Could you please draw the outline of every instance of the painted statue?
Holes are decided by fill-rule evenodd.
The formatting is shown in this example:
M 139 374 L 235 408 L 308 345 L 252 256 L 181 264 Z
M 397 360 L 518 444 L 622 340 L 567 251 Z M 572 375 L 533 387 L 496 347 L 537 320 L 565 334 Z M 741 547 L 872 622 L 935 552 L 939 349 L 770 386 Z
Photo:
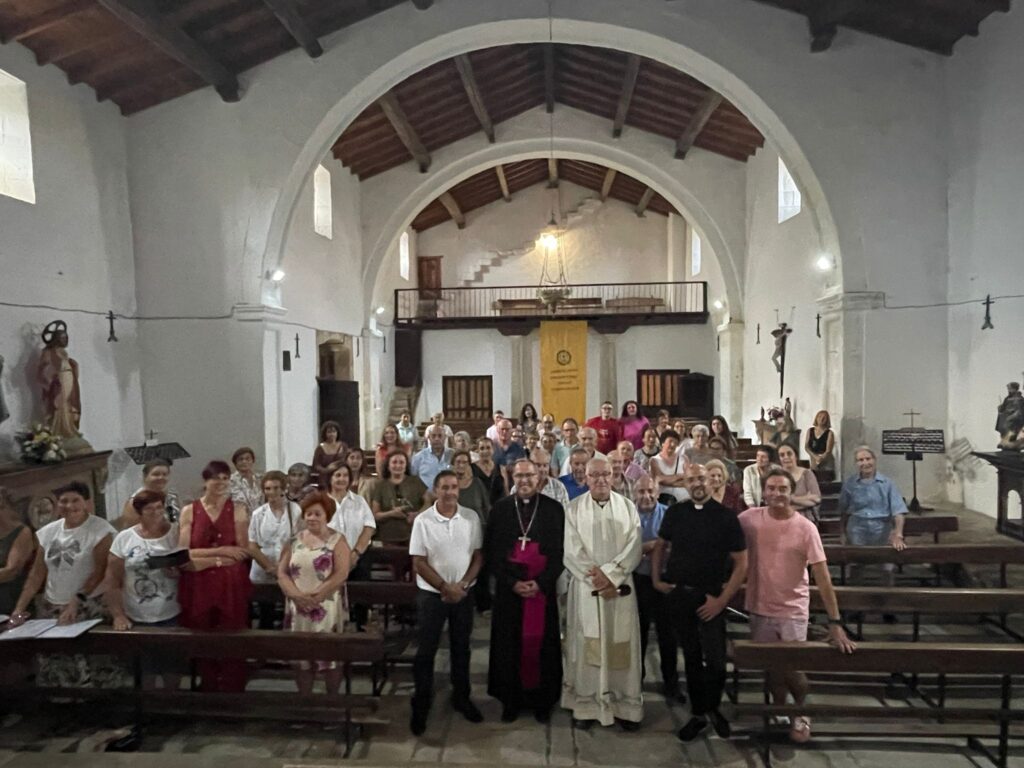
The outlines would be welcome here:
M 1024 396 L 1018 382 L 1009 382 L 1007 386 L 1007 394 L 1002 403 L 998 406 L 997 419 L 995 427 L 1000 435 L 998 448 L 1006 450 L 1024 450 Z
M 45 347 L 40 356 L 37 369 L 37 380 L 42 392 L 45 425 L 55 434 L 63 438 L 79 437 L 81 406 L 78 363 L 67 353 L 68 337 L 66 322 L 57 319 L 46 326 L 41 335 Z

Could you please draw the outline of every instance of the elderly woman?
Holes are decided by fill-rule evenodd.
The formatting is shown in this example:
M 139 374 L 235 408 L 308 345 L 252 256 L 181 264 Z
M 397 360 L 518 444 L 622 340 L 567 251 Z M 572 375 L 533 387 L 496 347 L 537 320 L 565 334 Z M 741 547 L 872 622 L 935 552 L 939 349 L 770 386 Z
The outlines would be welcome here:
M 746 467 L 743 472 L 743 495 L 745 503 L 750 507 L 761 506 L 762 498 L 762 481 L 772 465 L 776 463 L 776 456 L 775 449 L 769 445 L 758 445 L 755 450 L 755 463 Z
M 413 520 L 418 513 L 427 506 L 427 488 L 419 478 L 408 474 L 409 461 L 404 452 L 396 451 L 390 454 L 383 474 L 370 496 L 370 506 L 377 526 L 376 537 L 381 541 L 387 543 L 407 543 L 410 538 Z
M 723 438 L 713 435 L 708 439 L 708 452 L 713 460 L 718 460 L 725 466 L 727 474 L 727 482 L 732 483 L 740 483 L 742 479 L 741 473 L 734 461 L 729 458 L 727 451 L 727 446 L 726 442 Z
M 715 457 L 711 453 L 708 447 L 708 442 L 710 435 L 710 430 L 706 425 L 700 424 L 695 424 L 691 431 L 692 441 L 690 446 L 684 450 L 684 454 L 688 464 L 703 464 Z
M 263 475 L 263 492 L 267 502 L 252 512 L 248 528 L 249 552 L 253 559 L 250 568 L 250 581 L 255 585 L 276 584 L 279 561 L 282 552 L 301 526 L 301 508 L 299 503 L 288 500 L 285 491 L 288 479 L 282 472 L 272 471 Z M 274 629 L 280 604 L 278 600 L 257 600 L 255 604 L 257 609 L 258 627 L 262 629 Z
M 646 473 L 650 475 L 650 462 L 660 452 L 660 439 L 656 428 L 649 427 L 644 430 L 641 448 L 634 450 L 632 461 Z
M 727 467 L 720 459 L 712 459 L 704 465 L 707 477 L 707 485 L 711 498 L 737 514 L 747 509 L 747 506 L 743 499 L 742 493 L 737 485 L 729 481 Z
M 472 438 L 468 432 L 464 431 L 459 431 L 454 433 L 453 446 L 454 451 L 466 451 L 470 453 L 471 461 L 475 461 L 477 457 L 472 449 Z
M 138 514 L 133 503 L 134 497 L 145 490 L 163 495 L 166 501 L 165 514 L 170 522 L 176 522 L 180 513 L 180 509 L 177 494 L 169 488 L 170 470 L 171 464 L 166 460 L 157 458 L 146 462 L 143 466 L 143 485 L 126 501 L 122 511 L 122 515 L 118 523 L 118 527 L 123 530 L 135 525 L 139 522 Z
M 11 501 L 7 496 L 3 488 L 0 488 L 0 614 L 10 615 L 24 586 L 27 568 L 34 551 L 33 535 L 31 529 L 20 521 Z
M 330 465 L 336 462 L 344 460 L 349 450 L 348 446 L 341 440 L 341 428 L 337 421 L 324 421 L 321 426 L 319 434 L 320 440 L 315 451 L 311 462 L 312 466 L 313 479 L 323 484 L 320 474 Z
M 812 427 L 808 430 L 805 445 L 805 449 L 808 455 L 811 469 L 824 473 L 831 477 L 835 475 L 835 460 L 834 456 L 835 438 L 830 422 L 830 416 L 827 410 L 820 410 L 815 416 Z
M 780 464 L 794 479 L 795 487 L 790 498 L 791 506 L 813 522 L 817 522 L 821 496 L 819 486 L 814 472 L 798 465 L 796 452 L 790 444 L 782 444 L 777 451 Z
M 335 502 L 326 492 L 315 492 L 306 497 L 302 504 L 303 527 L 282 551 L 278 567 L 278 582 L 286 599 L 284 627 L 290 631 L 328 633 L 341 631 L 346 620 L 344 606 L 340 592 L 349 574 L 350 549 L 345 536 L 329 527 L 335 513 Z M 324 672 L 327 695 L 337 694 L 343 674 L 335 662 L 328 663 L 312 661 L 299 663 L 296 674 L 298 691 L 302 694 L 312 694 L 316 669 Z
M 309 466 L 299 461 L 288 468 L 285 496 L 290 501 L 299 504 L 307 495 L 319 489 L 317 485 L 311 482 L 311 475 Z
M 877 472 L 875 452 L 867 446 L 859 446 L 854 453 L 859 473 L 844 480 L 838 503 L 840 511 L 846 520 L 845 532 L 847 543 L 856 546 L 891 546 L 898 551 L 907 547 L 902 534 L 907 508 L 902 496 L 891 479 Z
M 256 460 L 254 450 L 249 447 L 241 447 L 235 451 L 231 458 L 236 471 L 230 475 L 230 494 L 235 503 L 243 505 L 250 511 L 262 505 L 264 501 L 262 486 L 262 474 L 254 470 Z
M 648 420 L 642 413 L 636 400 L 629 400 L 624 403 L 620 418 L 622 439 L 630 441 L 634 451 L 640 449 L 643 444 L 643 434 L 650 425 Z
M 686 485 L 685 471 L 686 467 L 685 459 L 678 451 L 679 434 L 672 430 L 668 430 L 661 435 L 661 450 L 657 455 L 651 458 L 649 466 L 652 479 L 658 484 L 659 502 L 668 506 L 678 501 L 687 501 L 690 497 Z
M 710 422 L 710 438 L 718 437 L 725 442 L 726 450 L 727 458 L 734 459 L 738 446 L 738 441 L 729 426 L 724 416 L 720 415 L 714 415 Z
M 395 450 L 404 450 L 408 456 L 410 453 L 410 448 L 401 442 L 398 431 L 396 426 L 392 424 L 387 424 L 382 431 L 381 438 L 376 447 L 375 452 L 375 466 L 378 476 L 382 476 L 388 455 Z
M 244 503 L 235 502 L 230 493 L 230 469 L 224 461 L 208 462 L 202 473 L 204 488 L 202 495 L 182 510 L 179 528 L 179 547 L 189 549 L 190 566 L 183 572 L 179 584 L 180 624 L 188 629 L 235 631 L 248 628 L 251 585 L 249 578 L 248 510 Z M 240 660 L 216 660 L 200 659 L 196 665 L 201 677 L 200 689 L 206 691 L 243 691 L 246 683 L 245 662 Z

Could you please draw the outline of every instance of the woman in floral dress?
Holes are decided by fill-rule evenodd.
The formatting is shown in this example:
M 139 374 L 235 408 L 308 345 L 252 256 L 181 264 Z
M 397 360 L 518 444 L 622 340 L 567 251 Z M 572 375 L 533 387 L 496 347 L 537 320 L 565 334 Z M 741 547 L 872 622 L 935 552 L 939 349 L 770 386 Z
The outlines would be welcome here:
M 344 536 L 328 528 L 328 524 L 335 511 L 335 501 L 325 492 L 314 492 L 305 498 L 301 504 L 305 529 L 296 534 L 289 545 L 283 550 L 279 561 L 278 580 L 286 599 L 284 628 L 295 632 L 339 632 L 348 618 L 340 591 L 349 573 L 350 549 Z M 327 694 L 337 693 L 341 680 L 341 671 L 335 662 L 299 662 L 297 673 L 297 686 L 301 694 L 312 693 L 316 670 L 324 671 Z

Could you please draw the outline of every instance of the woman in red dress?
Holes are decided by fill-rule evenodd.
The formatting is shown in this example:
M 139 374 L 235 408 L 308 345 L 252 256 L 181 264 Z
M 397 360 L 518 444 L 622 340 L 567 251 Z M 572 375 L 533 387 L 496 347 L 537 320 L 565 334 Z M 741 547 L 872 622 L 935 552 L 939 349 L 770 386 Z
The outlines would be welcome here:
M 249 628 L 249 600 L 251 588 L 248 563 L 248 512 L 245 505 L 233 502 L 230 496 L 230 467 L 224 461 L 212 461 L 203 469 L 204 495 L 181 510 L 179 546 L 189 549 L 191 562 L 181 577 L 179 585 L 180 625 L 190 629 L 219 630 L 240 630 Z M 201 679 L 200 689 L 206 691 L 243 691 L 246 683 L 245 664 L 243 660 L 201 660 L 196 663 Z

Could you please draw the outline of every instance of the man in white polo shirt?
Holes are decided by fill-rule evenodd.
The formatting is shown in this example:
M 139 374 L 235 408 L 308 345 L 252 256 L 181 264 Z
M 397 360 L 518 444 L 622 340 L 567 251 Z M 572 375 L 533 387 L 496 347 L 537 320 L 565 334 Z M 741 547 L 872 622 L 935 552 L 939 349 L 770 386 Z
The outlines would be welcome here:
M 476 512 L 458 504 L 459 480 L 453 471 L 446 469 L 437 473 L 432 486 L 437 502 L 414 519 L 409 548 L 419 590 L 417 600 L 417 650 L 414 663 L 415 692 L 412 701 L 410 728 L 414 735 L 421 735 L 425 730 L 433 693 L 434 661 L 445 622 L 449 623 L 452 706 L 470 722 L 477 723 L 484 719 L 470 699 L 470 638 L 473 622 L 473 604 L 470 591 L 482 564 L 482 528 Z

